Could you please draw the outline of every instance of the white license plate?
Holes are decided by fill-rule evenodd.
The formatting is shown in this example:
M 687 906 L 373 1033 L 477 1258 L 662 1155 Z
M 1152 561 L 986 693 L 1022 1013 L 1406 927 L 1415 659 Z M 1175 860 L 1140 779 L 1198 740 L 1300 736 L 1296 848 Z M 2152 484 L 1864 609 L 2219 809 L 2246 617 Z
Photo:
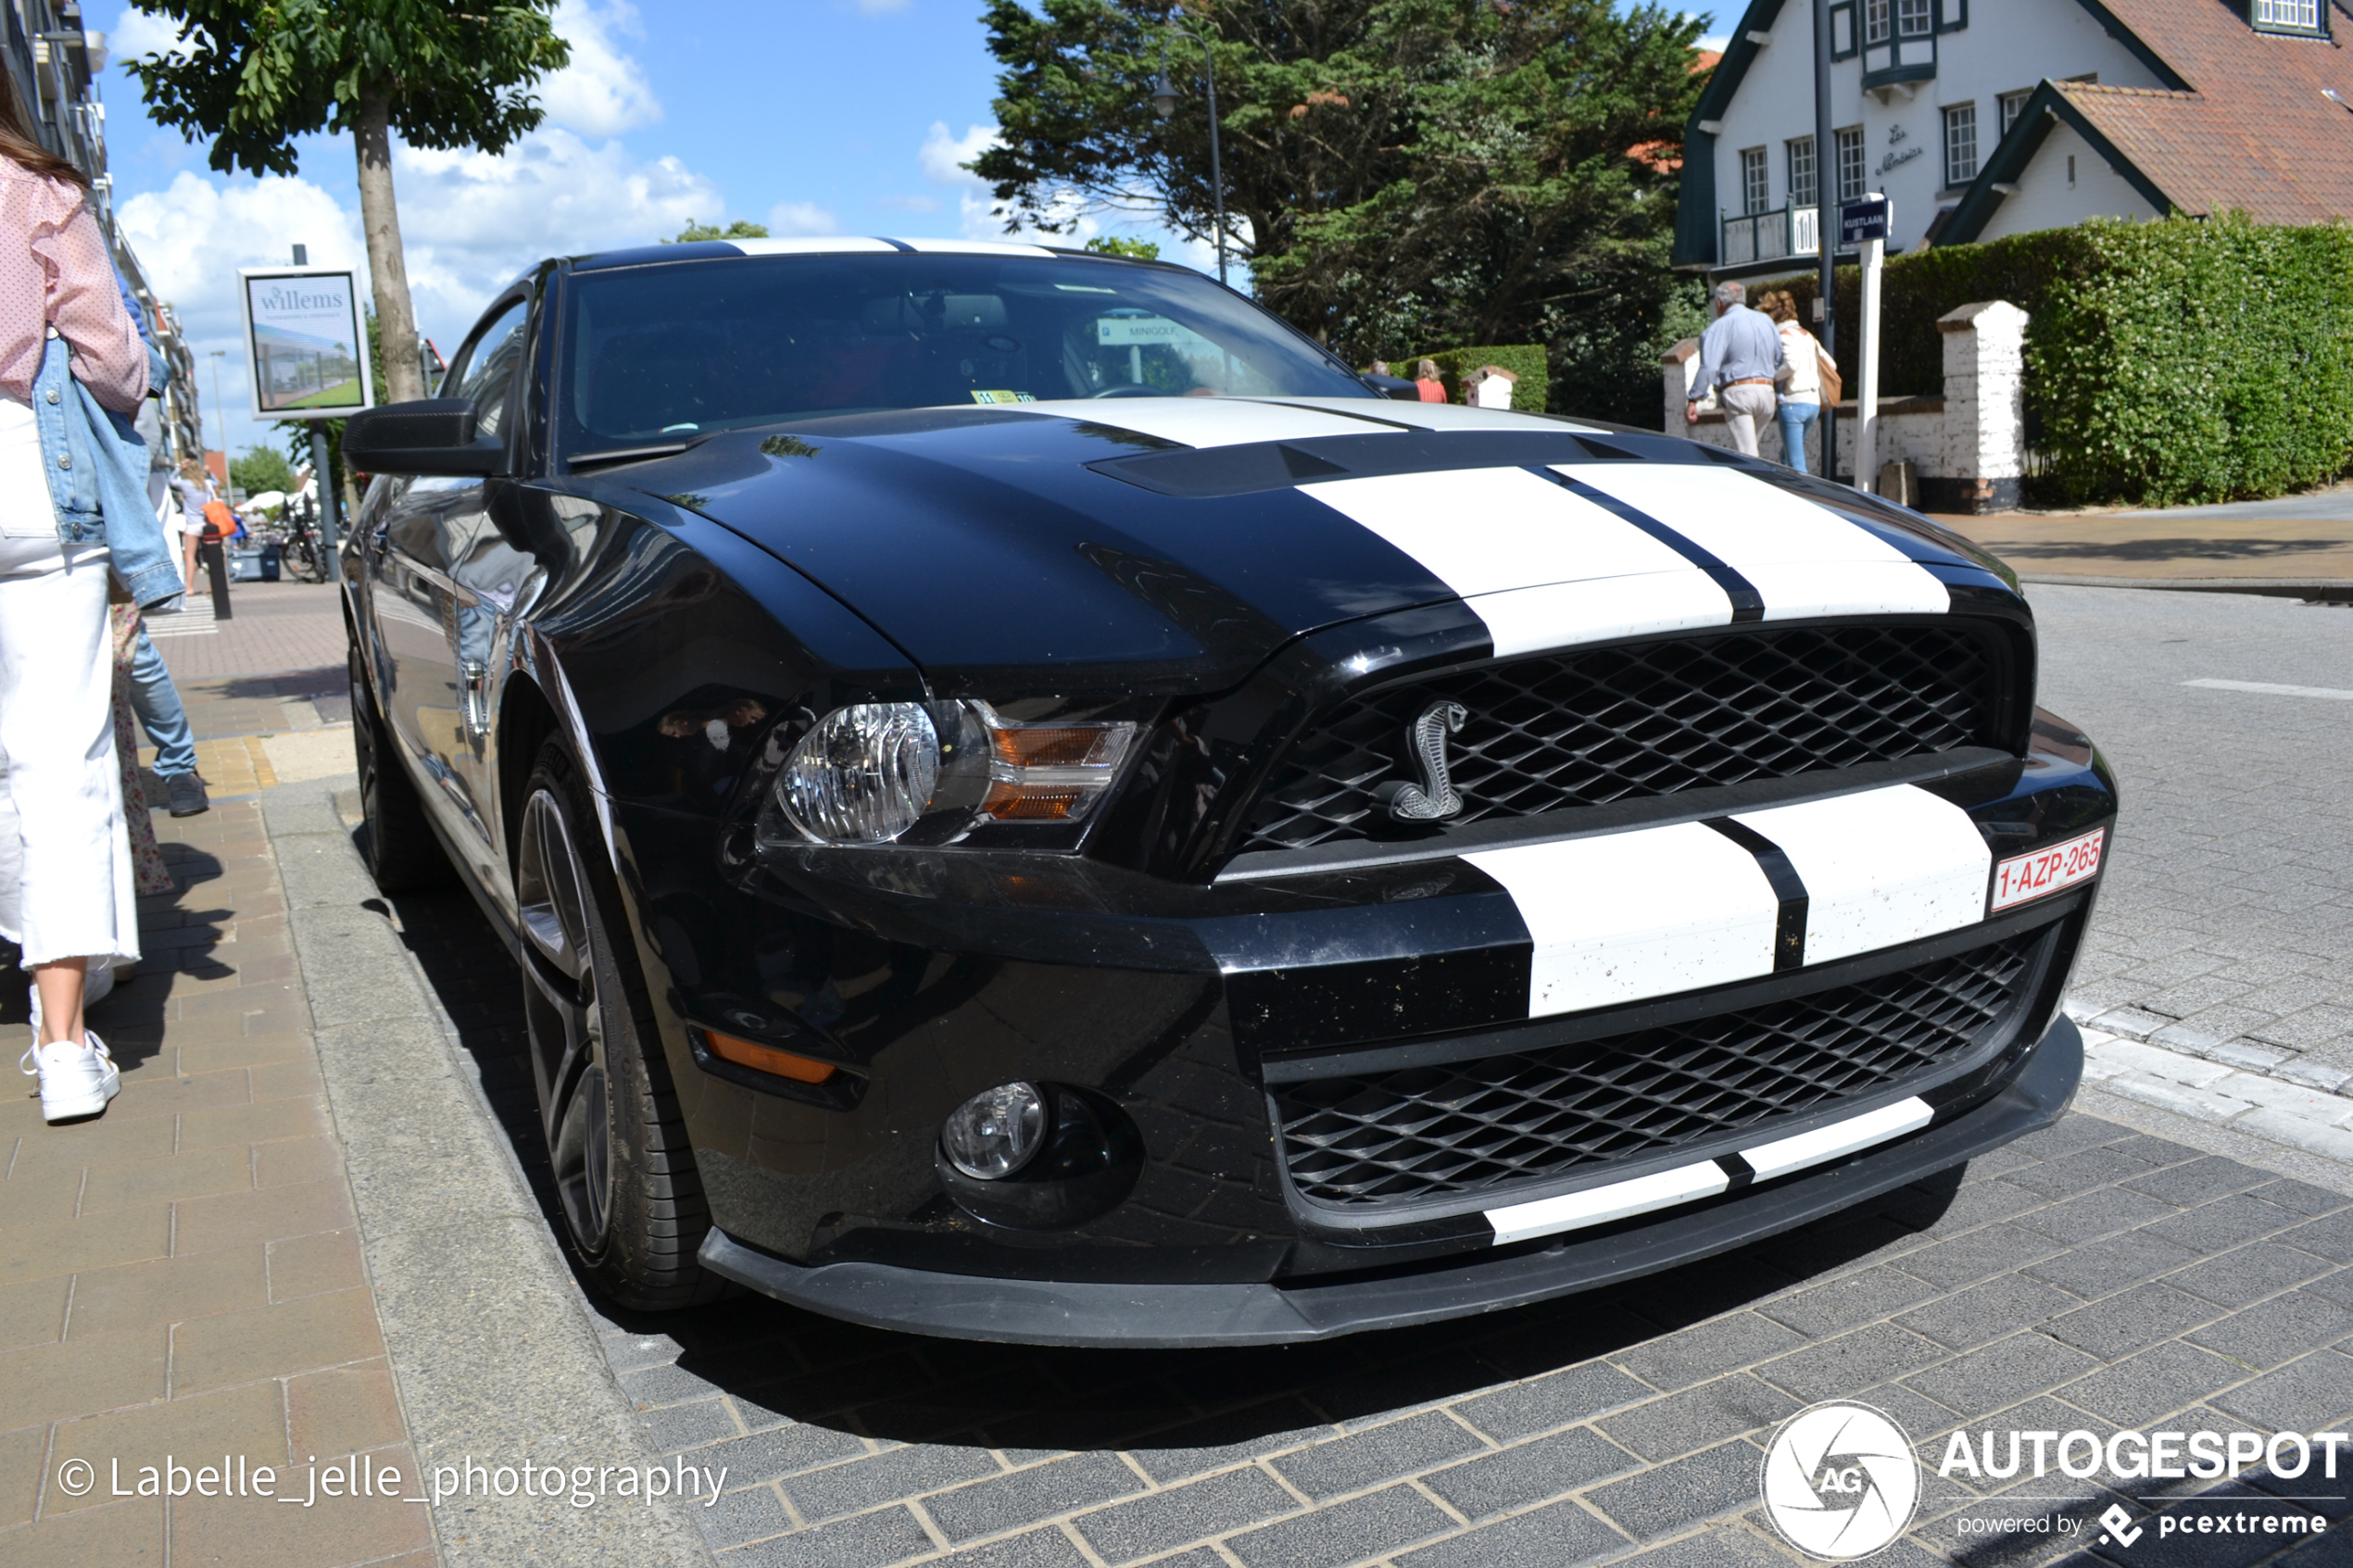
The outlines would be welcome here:
M 2104 847 L 2105 829 L 2096 831 L 2052 847 L 2000 862 L 1994 869 L 1989 914 L 2051 894 L 2092 877 L 2099 868 Z

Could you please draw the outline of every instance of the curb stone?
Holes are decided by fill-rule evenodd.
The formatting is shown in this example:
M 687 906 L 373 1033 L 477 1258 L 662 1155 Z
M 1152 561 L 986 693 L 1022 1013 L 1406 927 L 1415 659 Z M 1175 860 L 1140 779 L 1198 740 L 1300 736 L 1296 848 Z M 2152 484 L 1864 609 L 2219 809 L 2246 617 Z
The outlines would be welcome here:
M 606 1361 L 584 1297 L 556 1247 L 450 1021 L 386 916 L 337 808 L 335 791 L 351 784 L 350 775 L 263 790 L 263 816 L 284 884 L 294 940 L 308 994 L 327 1096 L 344 1149 L 384 1335 L 422 1473 L 444 1464 L 650 1465 L 659 1461 Z M 711 1562 L 698 1530 L 677 1503 L 609 1499 L 584 1509 L 560 1499 L 453 1498 L 433 1509 L 444 1564 L 574 1564 L 599 1560 L 684 1568 Z

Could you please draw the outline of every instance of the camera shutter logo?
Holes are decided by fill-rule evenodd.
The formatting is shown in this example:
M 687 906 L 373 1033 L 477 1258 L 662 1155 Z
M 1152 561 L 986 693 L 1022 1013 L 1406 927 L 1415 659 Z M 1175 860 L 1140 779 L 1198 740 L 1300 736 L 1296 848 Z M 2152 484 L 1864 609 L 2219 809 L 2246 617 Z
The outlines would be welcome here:
M 1760 1488 L 1768 1515 L 1786 1541 L 1807 1556 L 1840 1562 L 1871 1555 L 1894 1541 L 1911 1522 L 1919 1496 L 1919 1467 L 1909 1439 L 1889 1416 L 1866 1405 L 1834 1401 L 1811 1406 L 1789 1419 L 1776 1431 L 1764 1461 Z

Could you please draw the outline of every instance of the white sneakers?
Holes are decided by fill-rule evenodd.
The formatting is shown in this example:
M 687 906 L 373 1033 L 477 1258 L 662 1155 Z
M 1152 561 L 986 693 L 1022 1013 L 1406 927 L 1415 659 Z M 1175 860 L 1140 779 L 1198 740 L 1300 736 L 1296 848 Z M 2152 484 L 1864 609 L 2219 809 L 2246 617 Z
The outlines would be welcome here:
M 28 1075 L 37 1075 L 44 1121 L 51 1123 L 100 1113 L 120 1089 L 120 1074 L 104 1042 L 94 1033 L 85 1030 L 82 1043 L 62 1042 L 31 1047 L 20 1060 L 20 1069 Z

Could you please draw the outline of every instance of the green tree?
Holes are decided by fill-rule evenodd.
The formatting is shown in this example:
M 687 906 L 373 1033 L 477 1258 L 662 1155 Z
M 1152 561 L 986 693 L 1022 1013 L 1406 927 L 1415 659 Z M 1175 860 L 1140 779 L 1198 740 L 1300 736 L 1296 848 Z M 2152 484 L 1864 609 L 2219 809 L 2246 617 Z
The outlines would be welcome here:
M 703 224 L 690 218 L 686 225 L 673 241 L 664 240 L 662 244 L 745 239 L 763 239 L 771 236 L 765 225 L 741 219 L 734 220 L 723 229 L 716 225 Z
M 1084 248 L 1090 253 L 1151 260 L 1160 259 L 1160 247 L 1156 243 L 1139 239 L 1110 235 L 1099 235 L 1087 240 Z
M 323 131 L 353 133 L 361 210 L 377 314 L 384 323 L 386 397 L 396 402 L 422 395 L 414 313 L 407 282 L 391 164 L 390 137 L 427 148 L 473 147 L 495 155 L 541 121 L 544 112 L 527 90 L 541 75 L 566 65 L 570 51 L 549 22 L 557 0 L 496 0 L 470 8 L 441 0 L 132 0 L 136 7 L 178 26 L 182 41 L 172 50 L 131 60 L 152 117 L 192 140 L 212 139 L 212 168 L 292 175 L 297 170 L 296 137 Z
M 1669 303 L 1690 291 L 1668 269 L 1681 131 L 1705 78 L 1692 69 L 1699 21 L 1651 3 L 1622 8 L 1605 0 L 991 0 L 985 16 L 999 72 L 1000 141 L 971 166 L 1022 219 L 1051 228 L 1097 207 L 1154 206 L 1174 229 L 1206 238 L 1214 225 L 1201 45 L 1165 33 L 1174 21 L 1207 36 L 1214 66 L 1232 243 L 1247 262 L 1263 302 L 1356 364 L 1454 345 L 1543 342 L 1551 352 L 1552 407 L 1606 416 L 1655 418 L 1657 337 Z M 1164 122 L 1150 103 L 1164 44 L 1178 105 Z
M 293 472 L 285 457 L 275 449 L 257 444 L 249 446 L 229 463 L 232 484 L 244 490 L 249 497 L 271 491 L 287 491 L 293 487 Z

